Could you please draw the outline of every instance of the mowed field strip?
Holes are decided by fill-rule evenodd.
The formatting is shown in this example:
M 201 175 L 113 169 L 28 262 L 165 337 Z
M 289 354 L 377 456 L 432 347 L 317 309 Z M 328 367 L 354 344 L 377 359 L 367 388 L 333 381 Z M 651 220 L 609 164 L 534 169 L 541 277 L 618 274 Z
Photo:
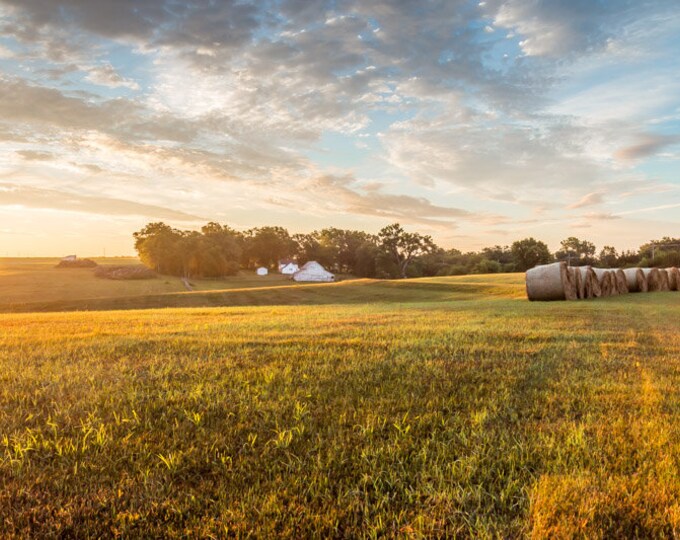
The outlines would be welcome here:
M 169 298 L 219 294 L 250 301 L 277 293 L 272 305 L 182 308 L 54 313 L 0 313 L 0 528 L 10 536 L 241 537 L 536 537 L 671 537 L 680 531 L 680 433 L 680 297 L 675 293 L 633 294 L 590 302 L 532 303 L 525 300 L 522 274 L 384 281 L 363 280 L 338 284 L 170 294 Z

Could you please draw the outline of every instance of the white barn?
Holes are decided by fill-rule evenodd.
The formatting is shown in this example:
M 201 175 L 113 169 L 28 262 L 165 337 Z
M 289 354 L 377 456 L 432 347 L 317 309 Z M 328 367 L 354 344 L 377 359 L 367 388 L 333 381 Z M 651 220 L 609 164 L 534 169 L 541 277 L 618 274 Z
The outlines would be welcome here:
M 265 267 L 261 267 L 257 268 L 256 272 L 258 276 L 264 276 L 268 275 L 268 269 Z
M 278 261 L 278 271 L 283 274 L 291 275 L 298 271 L 299 271 L 299 267 L 297 263 L 294 259 L 286 258 L 287 259 L 282 259 Z
M 293 280 L 300 282 L 330 282 L 335 281 L 335 275 L 324 269 L 322 265 L 315 261 L 309 261 L 297 272 L 293 276 Z
M 282 274 L 288 275 L 292 275 L 299 271 L 300 269 L 296 262 L 290 262 L 289 263 L 282 265 L 279 266 L 279 272 Z

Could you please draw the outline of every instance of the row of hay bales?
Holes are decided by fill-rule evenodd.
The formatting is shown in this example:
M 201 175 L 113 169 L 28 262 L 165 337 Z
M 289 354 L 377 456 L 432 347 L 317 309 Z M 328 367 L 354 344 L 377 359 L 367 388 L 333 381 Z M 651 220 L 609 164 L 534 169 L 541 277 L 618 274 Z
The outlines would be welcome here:
M 595 268 L 590 266 L 570 267 L 563 262 L 534 267 L 526 272 L 526 287 L 529 300 L 541 301 L 586 299 L 612 296 L 634 292 L 663 291 L 680 291 L 680 272 L 677 267 L 667 268 L 643 268 L 609 269 Z

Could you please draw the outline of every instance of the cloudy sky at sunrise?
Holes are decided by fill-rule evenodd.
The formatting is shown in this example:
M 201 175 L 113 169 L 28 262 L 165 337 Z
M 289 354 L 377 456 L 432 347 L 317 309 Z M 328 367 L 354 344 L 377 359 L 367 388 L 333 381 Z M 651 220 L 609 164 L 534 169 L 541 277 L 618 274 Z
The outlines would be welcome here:
M 250 2 L 225 0 L 0 0 L 0 255 L 132 254 L 131 233 L 150 221 L 163 221 L 179 228 L 197 228 L 207 221 L 220 221 L 238 229 L 277 224 L 299 233 L 330 226 L 376 231 L 395 220 L 409 229 L 429 234 L 442 246 L 473 250 L 534 235 L 556 249 L 560 239 L 572 235 L 621 248 L 636 247 L 647 240 L 680 233 L 680 14 L 677 0 L 561 0 L 413 1 L 291 0 Z

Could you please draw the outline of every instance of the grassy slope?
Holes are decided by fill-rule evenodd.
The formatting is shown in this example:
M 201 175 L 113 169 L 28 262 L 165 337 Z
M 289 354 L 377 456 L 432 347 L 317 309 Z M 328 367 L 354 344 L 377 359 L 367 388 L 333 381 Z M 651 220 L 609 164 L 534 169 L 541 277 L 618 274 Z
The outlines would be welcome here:
M 124 306 L 134 297 L 161 295 L 172 293 L 184 292 L 185 288 L 178 277 L 162 276 L 155 279 L 122 281 L 96 278 L 92 268 L 71 269 L 55 268 L 58 258 L 0 258 L 0 311 L 33 311 L 42 309 L 61 310 L 74 305 L 85 299 L 106 298 L 128 298 L 118 305 Z M 191 280 L 196 291 L 224 290 L 238 288 L 286 286 L 291 284 L 289 277 L 275 274 L 264 277 L 257 276 L 253 273 L 243 272 L 241 275 L 219 280 Z M 93 258 L 101 265 L 139 264 L 138 260 L 134 258 Z M 162 301 L 155 306 L 164 305 Z
M 502 287 L 489 287 L 488 277 L 448 278 L 390 284 L 364 282 L 313 289 L 334 295 L 350 286 L 350 304 L 0 315 L 0 521 L 5 531 L 37 536 L 53 533 L 85 537 L 86 531 L 130 537 L 245 534 L 260 536 L 483 536 L 590 537 L 670 536 L 680 531 L 679 432 L 672 427 L 680 421 L 680 294 L 658 293 L 576 303 L 530 303 L 516 299 L 521 286 L 512 275 Z M 360 304 L 358 299 L 375 300 L 376 290 L 390 296 L 385 301 Z

